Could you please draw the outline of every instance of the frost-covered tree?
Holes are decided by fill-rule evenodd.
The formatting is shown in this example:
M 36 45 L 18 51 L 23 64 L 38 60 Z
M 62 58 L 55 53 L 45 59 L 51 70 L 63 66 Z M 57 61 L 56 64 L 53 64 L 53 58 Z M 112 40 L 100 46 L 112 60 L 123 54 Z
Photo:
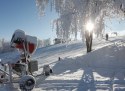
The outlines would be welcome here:
M 38 43 L 37 48 L 40 48 L 44 46 L 43 41 L 39 39 L 38 38 Z
M 11 51 L 10 42 L 9 41 L 5 41 L 4 37 L 2 40 L 2 46 L 3 50 L 2 48 L 2 53 L 6 53 Z
M 92 38 L 94 32 L 97 36 L 97 37 L 102 36 L 102 32 L 103 34 L 105 30 L 105 27 L 110 27 L 104 23 L 106 19 L 119 18 L 120 20 L 120 21 L 124 19 L 125 7 L 125 0 L 36 0 L 36 6 L 38 6 L 39 12 L 39 17 L 44 16 L 45 14 L 45 10 L 47 6 L 50 6 L 52 12 L 53 7 L 59 15 L 59 18 L 55 20 L 52 21 L 52 26 L 56 25 L 56 32 L 57 36 L 61 36 L 64 38 L 69 39 L 70 37 L 70 35 L 75 35 L 76 38 L 77 36 L 77 32 L 80 32 L 83 40 L 84 41 L 86 37 L 87 52 L 91 52 Z M 91 23 L 91 24 L 95 26 L 94 27 L 90 32 L 90 29 L 87 29 L 87 25 Z M 93 27 L 92 26 L 88 26 L 91 27 Z
M 2 41 L 0 39 L 0 53 L 4 52 L 3 51 Z
M 5 40 L 4 37 L 1 41 L 0 39 L 0 54 L 3 53 L 12 52 L 18 50 L 15 48 L 11 48 L 10 46 L 10 42 Z
M 6 53 L 11 51 L 11 49 L 9 43 L 10 42 L 4 42 L 3 47 L 3 53 Z
M 44 39 L 42 40 L 38 39 L 38 45 L 37 46 L 38 48 L 43 47 L 50 45 L 51 45 L 51 38 L 47 38 L 49 39 Z
M 47 38 L 49 39 L 43 39 L 44 46 L 52 45 L 51 44 L 51 38 Z

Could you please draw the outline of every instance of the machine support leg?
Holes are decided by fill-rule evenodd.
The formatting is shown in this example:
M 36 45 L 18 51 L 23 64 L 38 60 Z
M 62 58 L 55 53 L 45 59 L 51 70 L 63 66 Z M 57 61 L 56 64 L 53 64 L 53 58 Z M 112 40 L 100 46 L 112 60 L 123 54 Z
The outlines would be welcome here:
M 28 64 L 27 59 L 26 50 L 24 42 L 23 42 L 24 54 L 25 54 L 26 66 L 26 75 L 28 75 L 29 74 L 28 69 Z
M 9 62 L 9 69 L 10 79 L 10 83 L 12 83 L 12 77 L 11 66 L 11 62 Z

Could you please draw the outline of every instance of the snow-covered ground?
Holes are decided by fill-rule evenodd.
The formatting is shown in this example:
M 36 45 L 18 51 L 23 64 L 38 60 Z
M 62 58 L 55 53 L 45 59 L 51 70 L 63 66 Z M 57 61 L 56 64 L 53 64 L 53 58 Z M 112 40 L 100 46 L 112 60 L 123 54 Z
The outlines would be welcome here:
M 38 64 L 39 70 L 34 75 L 42 73 L 43 68 L 42 70 L 43 65 L 49 64 L 52 69 L 53 69 L 53 73 L 49 76 L 41 76 L 36 78 L 36 82 L 35 89 L 34 87 L 33 91 L 82 91 L 125 91 L 125 36 L 120 36 L 116 37 L 110 37 L 108 42 L 104 39 L 94 39 L 93 42 L 93 51 L 89 53 L 86 53 L 86 44 L 81 41 L 73 41 L 68 44 L 66 47 L 66 43 L 62 44 L 53 45 L 41 48 L 38 48 L 32 57 L 32 59 L 37 59 L 39 64 L 39 66 Z M 18 52 L 12 52 L 10 53 L 0 54 L 0 59 L 2 60 L 11 59 L 16 56 L 19 55 Z M 3 89 L 1 86 L 0 91 L 5 91 L 5 90 L 6 85 Z M 60 59 L 62 60 L 58 61 L 58 57 L 62 58 Z

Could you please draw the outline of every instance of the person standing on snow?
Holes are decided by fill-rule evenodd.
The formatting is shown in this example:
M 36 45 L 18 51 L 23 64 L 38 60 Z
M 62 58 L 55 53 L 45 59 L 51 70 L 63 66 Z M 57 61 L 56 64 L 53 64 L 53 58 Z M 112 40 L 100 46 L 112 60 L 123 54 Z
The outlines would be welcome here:
M 108 34 L 106 34 L 106 40 L 108 40 Z

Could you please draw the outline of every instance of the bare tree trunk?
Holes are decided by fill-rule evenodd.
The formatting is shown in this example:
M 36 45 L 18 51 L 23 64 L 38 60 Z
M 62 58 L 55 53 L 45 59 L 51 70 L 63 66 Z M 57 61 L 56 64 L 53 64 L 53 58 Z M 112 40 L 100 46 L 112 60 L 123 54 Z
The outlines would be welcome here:
M 90 53 L 92 50 L 92 44 L 93 36 L 93 32 L 91 32 L 90 35 Z
M 87 53 L 89 52 L 89 40 L 90 39 L 86 38 L 86 41 Z
M 92 51 L 92 42 L 93 32 L 87 33 L 86 31 L 86 35 L 85 38 L 86 36 L 86 41 L 87 53 Z

